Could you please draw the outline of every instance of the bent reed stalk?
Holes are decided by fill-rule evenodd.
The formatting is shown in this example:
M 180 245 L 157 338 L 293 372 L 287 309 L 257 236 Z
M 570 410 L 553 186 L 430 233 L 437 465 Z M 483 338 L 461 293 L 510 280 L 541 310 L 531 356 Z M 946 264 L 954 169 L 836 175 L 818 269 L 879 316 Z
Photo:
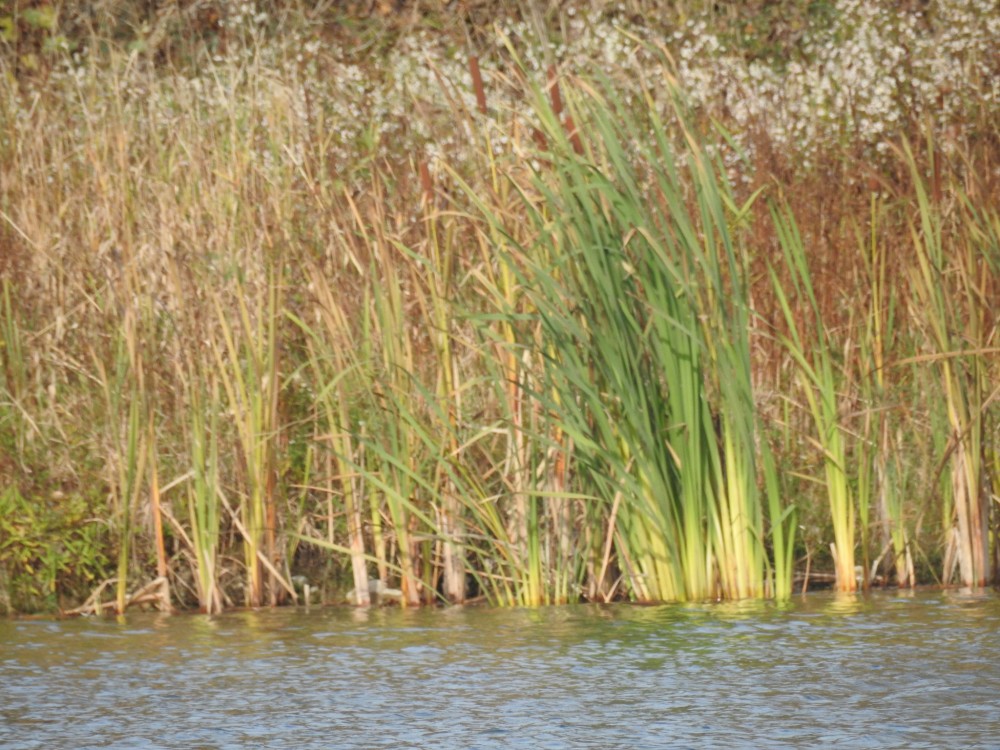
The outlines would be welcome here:
M 404 606 L 483 599 L 502 606 L 614 600 L 657 601 L 786 597 L 833 570 L 838 588 L 935 580 L 976 586 L 995 578 L 1000 415 L 997 298 L 1000 263 L 997 157 L 988 140 L 925 135 L 926 151 L 891 153 L 844 141 L 810 144 L 808 165 L 752 114 L 715 109 L 692 86 L 692 63 L 619 31 L 613 39 L 630 53 L 611 65 L 548 53 L 509 33 L 497 51 L 445 62 L 382 77 L 418 81 L 400 112 L 369 118 L 330 71 L 367 76 L 326 51 L 259 31 L 194 67 L 98 39 L 80 64 L 66 56 L 44 81 L 0 70 L 0 495 L 11 508 L 34 507 L 31 532 L 0 522 L 13 544 L 0 547 L 0 581 L 10 581 L 10 608 L 67 607 L 113 576 L 118 600 L 165 568 L 175 601 L 214 613 L 237 602 L 256 607 L 299 600 L 292 579 L 301 575 L 326 601 L 370 605 L 369 591 L 400 589 Z M 967 113 L 977 132 L 997 133 L 986 109 Z

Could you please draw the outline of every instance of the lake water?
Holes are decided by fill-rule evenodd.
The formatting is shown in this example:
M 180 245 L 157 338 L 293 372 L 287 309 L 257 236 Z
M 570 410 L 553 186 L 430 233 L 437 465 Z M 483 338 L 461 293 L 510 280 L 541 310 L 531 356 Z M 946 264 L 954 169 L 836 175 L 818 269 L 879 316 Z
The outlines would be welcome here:
M 813 594 L 784 606 L 762 603 L 637 606 L 579 606 L 526 610 L 473 608 L 417 611 L 328 609 L 239 612 L 220 616 L 131 614 L 124 619 L 0 621 L 0 749 L 110 748 L 216 750 L 243 748 L 628 748 L 1000 748 L 1000 598 L 992 592 L 851 595 Z

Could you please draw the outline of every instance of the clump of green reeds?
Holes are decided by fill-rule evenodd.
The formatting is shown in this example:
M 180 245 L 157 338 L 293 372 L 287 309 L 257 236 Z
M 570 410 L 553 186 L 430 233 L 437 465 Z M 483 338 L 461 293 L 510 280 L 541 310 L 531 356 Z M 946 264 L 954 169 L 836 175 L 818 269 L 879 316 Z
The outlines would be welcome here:
M 537 348 L 542 357 L 538 385 L 527 393 L 570 440 L 571 469 L 588 490 L 609 509 L 608 539 L 615 539 L 618 566 L 631 596 L 644 600 L 755 596 L 764 593 L 764 510 L 757 484 L 756 418 L 750 384 L 745 260 L 730 228 L 734 202 L 682 117 L 665 123 L 650 106 L 639 119 L 605 87 L 582 85 L 579 99 L 550 79 L 548 93 L 534 89 L 533 103 L 551 148 L 522 202 L 533 231 L 527 236 L 505 225 L 503 215 L 486 212 L 507 248 L 506 261 L 528 303 L 519 314 L 502 288 L 493 290 L 493 298 L 506 301 L 507 325 L 521 336 L 507 343 L 512 353 Z M 780 582 L 790 584 L 786 537 L 779 537 Z M 564 101 L 573 116 L 561 116 Z

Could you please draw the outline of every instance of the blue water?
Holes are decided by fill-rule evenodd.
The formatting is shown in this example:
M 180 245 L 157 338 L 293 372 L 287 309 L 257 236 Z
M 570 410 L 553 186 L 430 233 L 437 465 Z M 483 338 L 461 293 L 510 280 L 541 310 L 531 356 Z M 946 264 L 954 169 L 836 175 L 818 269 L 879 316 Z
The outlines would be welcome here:
M 75 748 L 165 749 L 324 748 L 1000 748 L 1000 599 L 996 594 L 951 592 L 840 597 L 816 593 L 783 607 L 768 603 L 636 606 L 589 606 L 509 611 L 475 608 L 418 611 L 329 609 L 241 612 L 220 616 L 132 614 L 123 619 L 0 621 L 0 750 Z

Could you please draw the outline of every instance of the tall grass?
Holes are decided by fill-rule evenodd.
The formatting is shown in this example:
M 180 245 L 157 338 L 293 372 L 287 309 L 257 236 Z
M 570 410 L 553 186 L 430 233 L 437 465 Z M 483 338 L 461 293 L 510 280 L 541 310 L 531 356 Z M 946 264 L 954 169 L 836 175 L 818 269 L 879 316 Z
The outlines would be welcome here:
M 131 310 L 126 310 L 122 329 L 113 341 L 112 370 L 108 371 L 100 354 L 92 352 L 95 375 L 104 398 L 103 403 L 108 416 L 107 453 L 108 468 L 112 472 L 110 501 L 118 543 L 117 559 L 116 604 L 118 612 L 124 612 L 127 596 L 140 499 L 145 485 L 145 472 L 150 450 L 146 420 L 148 416 L 142 358 L 136 320 Z
M 811 316 L 810 321 L 815 341 L 807 341 L 792 306 L 789 295 L 773 268 L 771 274 L 774 291 L 784 316 L 788 331 L 782 340 L 797 369 L 798 380 L 815 427 L 814 442 L 823 455 L 825 486 L 833 528 L 833 541 L 831 545 L 838 591 L 852 591 L 856 589 L 855 552 L 856 505 L 848 478 L 848 464 L 838 377 L 834 363 L 832 343 L 821 315 L 808 268 L 808 253 L 795 221 L 787 210 L 775 209 L 772 213 L 783 254 L 784 265 L 790 273 L 792 288 Z
M 370 604 L 365 540 L 362 523 L 361 487 L 355 465 L 358 461 L 356 438 L 352 431 L 351 407 L 360 374 L 364 372 L 363 357 L 355 349 L 354 332 L 326 277 L 317 265 L 308 270 L 315 301 L 316 326 L 312 327 L 300 319 L 293 318 L 307 333 L 308 362 L 314 382 L 321 387 L 314 397 L 325 429 L 322 440 L 328 444 L 327 478 L 325 483 L 326 503 L 327 544 L 334 545 L 334 503 L 338 488 L 346 519 L 348 543 L 356 604 L 366 606 Z
M 253 297 L 253 313 L 246 298 L 246 290 L 237 286 L 237 322 L 231 323 L 219 299 L 214 301 L 222 342 L 212 341 L 212 350 L 237 435 L 242 472 L 241 523 L 247 579 L 246 600 L 247 606 L 259 606 L 269 599 L 272 605 L 277 602 L 278 590 L 274 565 L 276 551 L 277 515 L 274 479 L 278 423 L 278 396 L 280 380 L 277 328 L 280 318 L 280 294 L 283 288 L 279 270 L 272 270 L 264 286 Z
M 425 299 L 430 308 L 425 312 L 437 366 L 435 385 L 436 411 L 444 423 L 438 453 L 443 456 L 454 456 L 458 450 L 457 424 L 462 406 L 462 395 L 453 339 L 455 324 L 454 319 L 456 286 L 454 277 L 457 261 L 456 223 L 451 216 L 440 214 L 435 207 L 435 187 L 426 162 L 421 162 L 419 166 L 423 195 L 426 244 L 414 253 L 413 260 L 424 266 L 422 277 L 426 280 Z M 439 515 L 439 523 L 442 537 L 443 587 L 446 598 L 453 603 L 465 602 L 467 583 L 463 549 L 464 523 L 462 505 L 457 495 L 458 489 L 444 469 L 445 461 L 437 462 L 435 482 L 442 499 Z
M 764 589 L 763 512 L 757 489 L 754 405 L 750 393 L 745 270 L 738 258 L 725 208 L 733 203 L 720 187 L 714 170 L 689 132 L 679 151 L 652 107 L 641 125 L 616 99 L 588 86 L 586 99 L 567 102 L 582 130 L 570 129 L 560 114 L 561 99 L 534 90 L 534 103 L 550 144 L 550 170 L 542 170 L 533 183 L 535 197 L 522 195 L 535 234 L 530 243 L 519 241 L 512 230 L 503 232 L 513 249 L 506 257 L 537 314 L 544 358 L 543 383 L 532 393 L 573 443 L 573 465 L 613 513 L 620 564 L 631 595 L 640 600 L 760 595 Z M 713 396 L 721 408 L 720 435 L 716 433 Z M 686 185 L 694 184 L 695 209 L 690 208 Z M 502 227 L 504 216 L 492 215 L 492 224 Z M 525 336 L 533 336 L 533 326 L 520 326 Z M 653 134 L 644 145 L 642 136 L 647 127 Z M 711 376 L 719 395 L 709 392 Z M 524 338 L 521 348 L 536 343 Z M 686 175 L 677 165 L 688 163 Z
M 190 458 L 192 476 L 187 495 L 191 547 L 195 558 L 194 569 L 199 607 L 209 615 L 222 611 L 222 595 L 219 577 L 219 538 L 223 524 L 221 501 L 218 410 L 220 398 L 218 377 L 209 375 L 205 384 L 200 380 L 191 383 L 189 416 L 190 420 L 189 432 Z
M 542 47 L 548 19 L 503 19 L 498 33 L 424 35 L 365 25 L 359 30 L 393 49 L 375 66 L 347 38 L 319 39 L 318 17 L 289 8 L 278 35 L 251 18 L 227 18 L 225 49 L 166 42 L 154 55 L 98 37 L 75 57 L 37 49 L 44 68 L 32 75 L 0 53 L 0 496 L 40 528 L 56 516 L 83 525 L 75 575 L 54 535 L 1 525 L 14 547 L 0 547 L 0 587 L 53 593 L 21 600 L 67 602 L 114 578 L 120 606 L 135 583 L 165 572 L 177 601 L 215 612 L 236 602 L 257 606 L 298 600 L 290 575 L 300 575 L 327 600 L 371 604 L 369 593 L 399 588 L 405 606 L 480 598 L 505 606 L 590 601 L 783 597 L 834 572 L 838 588 L 880 584 L 891 567 L 899 584 L 936 579 L 979 584 L 994 577 L 996 476 L 998 223 L 991 103 L 969 95 L 923 131 L 887 116 L 875 134 L 878 92 L 859 91 L 855 110 L 818 120 L 822 85 L 809 89 L 813 57 L 841 65 L 810 42 L 802 65 L 783 72 L 798 105 L 764 96 L 780 71 L 722 53 L 717 71 L 692 52 L 698 26 L 679 28 L 672 56 L 654 45 L 656 30 L 583 13 L 563 25 L 564 48 Z M 924 139 L 928 153 L 890 152 L 903 131 Z M 896 92 L 919 109 L 926 92 Z M 836 17 L 840 34 L 849 32 L 849 8 Z
M 5 433 L 12 436 L 11 445 L 18 455 L 24 455 L 32 423 L 26 403 L 28 396 L 27 388 L 29 381 L 26 366 L 26 360 L 20 324 L 15 316 L 10 280 L 5 277 L 2 281 L 0 314 L 2 314 L 2 346 L 0 350 L 3 366 L 3 385 Z
M 910 526 L 906 517 L 903 499 L 901 452 L 896 436 L 898 420 L 893 418 L 887 403 L 890 382 L 887 356 L 896 343 L 900 293 L 888 283 L 887 250 L 877 237 L 881 212 L 877 195 L 871 197 L 865 276 L 870 289 L 869 305 L 859 340 L 858 373 L 859 389 L 864 411 L 859 437 L 858 488 L 860 510 L 875 507 L 878 514 L 879 537 L 877 557 L 869 563 L 867 556 L 871 546 L 864 537 L 869 524 L 865 515 L 861 514 L 862 548 L 866 555 L 864 580 L 868 584 L 877 578 L 880 561 L 886 560 L 885 571 L 894 571 L 896 583 L 902 587 L 914 585 L 914 568 Z
M 996 354 L 998 349 L 990 344 L 997 333 L 997 321 L 989 293 L 993 290 L 991 262 L 995 264 L 996 245 L 982 243 L 989 238 L 972 232 L 972 217 L 960 213 L 957 220 L 963 224 L 947 251 L 943 231 L 944 216 L 932 203 L 908 145 L 904 146 L 904 156 L 914 182 L 919 221 L 910 228 L 918 265 L 913 269 L 912 285 L 931 352 L 926 358 L 935 364 L 944 398 L 950 432 L 946 451 L 951 469 L 951 500 L 954 506 L 955 526 L 950 524 L 943 578 L 950 579 L 949 559 L 957 559 L 962 583 L 967 586 L 981 586 L 994 577 L 996 566 L 990 552 L 990 499 L 985 482 L 983 417 L 991 397 L 986 356 Z

